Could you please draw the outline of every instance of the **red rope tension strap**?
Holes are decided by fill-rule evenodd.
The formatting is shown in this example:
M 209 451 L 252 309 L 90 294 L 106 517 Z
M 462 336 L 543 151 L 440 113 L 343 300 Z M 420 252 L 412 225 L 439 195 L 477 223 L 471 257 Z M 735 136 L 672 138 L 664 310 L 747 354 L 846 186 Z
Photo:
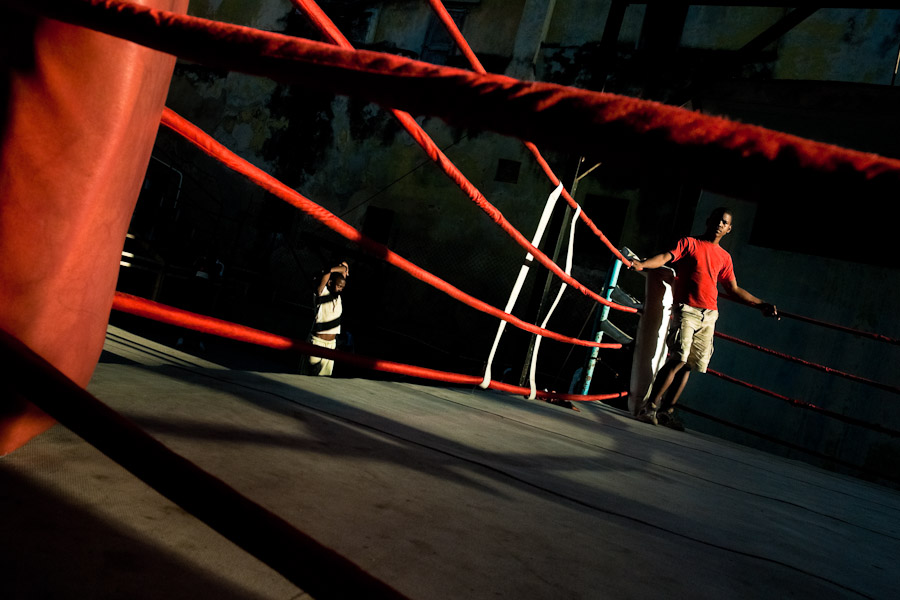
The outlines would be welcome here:
M 324 348 L 296 339 L 270 333 L 218 319 L 201 315 L 134 296 L 117 292 L 114 299 L 113 309 L 149 319 L 231 339 L 280 350 L 297 350 L 307 354 L 336 360 L 361 368 L 462 385 L 479 385 L 482 381 L 482 376 L 473 376 L 402 364 Z M 539 398 L 555 398 L 572 401 L 602 401 L 625 397 L 627 392 L 585 396 L 572 394 L 561 394 L 553 392 L 536 392 Z M 526 396 L 530 394 L 530 389 L 492 381 L 489 388 Z
M 48 414 L 173 502 L 194 516 L 316 598 L 346 599 L 351 598 L 403 599 L 405 596 L 361 569 L 349 560 L 296 529 L 293 525 L 237 492 L 221 480 L 209 474 L 157 441 L 134 423 L 113 410 L 73 382 L 54 367 L 8 333 L 0 329 L 0 361 L 10 369 L 4 381 Z
M 511 78 L 437 66 L 377 52 L 346 50 L 327 44 L 145 8 L 111 0 L 1 0 L 4 4 L 108 33 L 203 64 L 319 87 L 419 114 L 435 115 L 458 124 L 495 131 L 552 146 L 577 150 L 606 161 L 659 162 L 679 167 L 684 177 L 696 179 L 704 188 L 735 196 L 769 198 L 787 183 L 805 188 L 807 193 L 832 197 L 850 193 L 893 202 L 900 187 L 900 161 L 830 145 L 653 102 L 539 82 L 523 82 Z

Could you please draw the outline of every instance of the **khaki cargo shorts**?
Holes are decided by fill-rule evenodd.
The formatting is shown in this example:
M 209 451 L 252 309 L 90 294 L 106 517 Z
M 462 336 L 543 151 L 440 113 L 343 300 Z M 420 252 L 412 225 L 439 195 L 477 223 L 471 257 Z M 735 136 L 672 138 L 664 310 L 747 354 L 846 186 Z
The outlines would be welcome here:
M 713 353 L 713 340 L 718 311 L 709 309 L 702 309 L 684 304 L 676 304 L 668 341 L 668 345 L 672 355 L 690 366 L 692 370 L 702 373 L 706 372 L 711 357 Z

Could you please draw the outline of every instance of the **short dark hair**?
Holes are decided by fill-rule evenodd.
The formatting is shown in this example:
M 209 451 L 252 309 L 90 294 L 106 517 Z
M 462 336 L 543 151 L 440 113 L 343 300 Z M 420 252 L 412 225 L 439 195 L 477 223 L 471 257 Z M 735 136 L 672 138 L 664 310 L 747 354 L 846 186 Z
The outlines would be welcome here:
M 734 219 L 734 212 L 728 207 L 721 206 L 716 208 L 710 213 L 709 218 L 712 219 L 719 219 L 726 214 L 731 215 Z

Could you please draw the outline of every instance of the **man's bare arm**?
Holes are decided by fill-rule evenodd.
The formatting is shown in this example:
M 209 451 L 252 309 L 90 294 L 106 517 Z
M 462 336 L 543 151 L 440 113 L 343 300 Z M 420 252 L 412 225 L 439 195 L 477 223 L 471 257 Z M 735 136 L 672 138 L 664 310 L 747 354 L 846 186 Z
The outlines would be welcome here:
M 327 285 L 332 273 L 338 272 L 347 277 L 349 273 L 349 268 L 346 262 L 342 262 L 323 274 L 317 288 L 317 295 L 322 295 Z
M 663 252 L 644 261 L 633 259 L 632 262 L 632 268 L 637 271 L 640 271 L 644 269 L 652 269 L 660 267 L 664 265 L 672 259 L 672 254 L 669 252 Z
M 759 309 L 765 316 L 774 317 L 780 320 L 776 306 L 772 304 L 767 303 L 739 286 L 735 280 L 730 281 L 722 284 L 727 293 L 732 296 L 737 298 L 742 301 Z

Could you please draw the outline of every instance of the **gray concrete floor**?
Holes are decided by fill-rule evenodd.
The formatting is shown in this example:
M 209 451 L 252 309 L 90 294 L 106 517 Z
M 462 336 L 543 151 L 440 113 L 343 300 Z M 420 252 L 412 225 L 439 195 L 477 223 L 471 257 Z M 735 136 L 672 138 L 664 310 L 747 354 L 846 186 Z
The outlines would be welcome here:
M 701 598 L 895 598 L 900 580 L 900 493 L 694 433 L 649 426 L 601 404 L 583 405 L 580 412 L 492 392 L 360 379 L 327 379 L 226 369 L 111 327 L 105 352 L 89 391 L 142 426 L 160 441 L 408 596 L 416 599 Z M 300 589 L 199 522 L 61 426 L 56 427 L 0 461 L 1 598 L 304 598 Z

